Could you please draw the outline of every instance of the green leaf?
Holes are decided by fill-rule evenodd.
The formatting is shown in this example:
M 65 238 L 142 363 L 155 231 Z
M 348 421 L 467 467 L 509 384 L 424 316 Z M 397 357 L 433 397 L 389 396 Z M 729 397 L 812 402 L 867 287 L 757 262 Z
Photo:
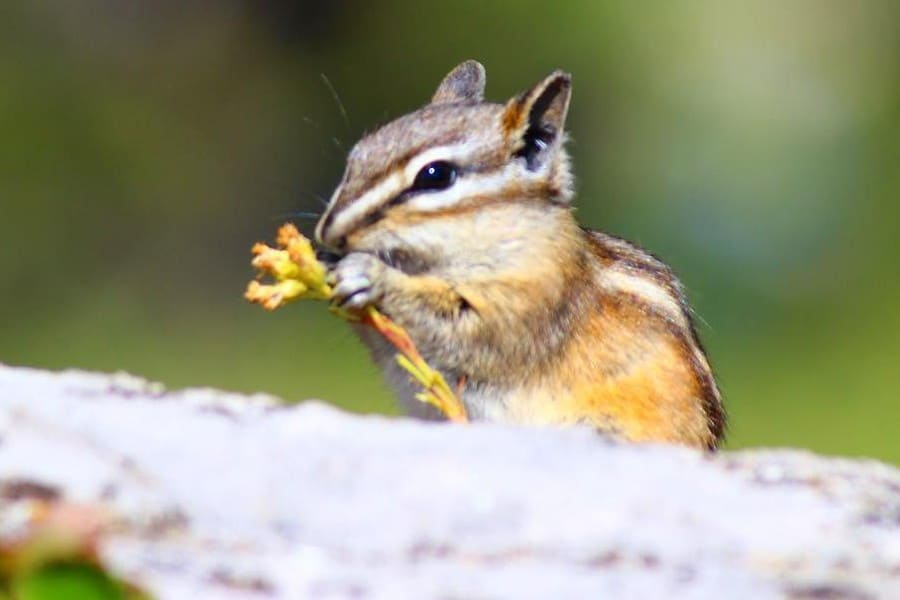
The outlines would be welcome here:
M 12 597 L 16 600 L 136 600 L 145 596 L 129 589 L 96 566 L 81 562 L 59 562 L 45 565 L 31 572 L 21 574 L 12 581 Z

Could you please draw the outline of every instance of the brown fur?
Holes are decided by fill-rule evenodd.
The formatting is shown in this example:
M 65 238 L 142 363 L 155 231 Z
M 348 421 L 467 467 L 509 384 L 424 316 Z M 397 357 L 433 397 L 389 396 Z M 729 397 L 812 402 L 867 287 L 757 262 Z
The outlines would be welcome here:
M 370 300 L 408 331 L 425 358 L 451 381 L 462 381 L 461 396 L 475 418 L 534 424 L 585 424 L 628 440 L 678 443 L 713 449 L 722 438 L 725 418 L 715 381 L 697 337 L 681 285 L 666 264 L 626 241 L 579 227 L 570 209 L 571 175 L 562 132 L 570 94 L 569 75 L 557 72 L 505 105 L 481 102 L 485 76 L 479 64 L 464 63 L 445 78 L 430 105 L 398 119 L 360 141 L 350 154 L 346 174 L 316 232 L 320 241 L 349 253 L 376 256 L 364 278 L 371 279 Z M 425 150 L 463 143 L 464 155 L 456 158 L 460 180 L 444 192 L 405 196 L 402 188 L 413 180 L 406 167 Z M 363 333 L 364 339 L 402 398 L 409 402 L 414 390 L 393 363 L 393 353 L 382 339 Z M 378 200 L 370 195 L 355 221 L 345 216 L 369 189 L 405 178 L 410 180 Z M 544 144 L 528 146 L 536 131 Z

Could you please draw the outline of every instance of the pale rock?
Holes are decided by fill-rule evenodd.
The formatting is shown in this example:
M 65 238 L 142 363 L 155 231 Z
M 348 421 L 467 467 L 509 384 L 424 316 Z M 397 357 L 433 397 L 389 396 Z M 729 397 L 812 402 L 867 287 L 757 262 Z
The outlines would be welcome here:
M 828 458 L 797 450 L 763 450 L 706 454 L 678 447 L 617 445 L 587 431 L 526 429 L 483 424 L 460 426 L 346 414 L 313 401 L 287 407 L 272 397 L 239 395 L 205 389 L 171 392 L 136 377 L 75 372 L 56 373 L 0 366 L 0 482 L 30 482 L 57 490 L 65 500 L 104 507 L 125 524 L 104 537 L 101 554 L 112 569 L 166 599 L 221 598 L 687 598 L 900 598 L 900 470 L 875 461 Z M 0 497 L 0 537 L 16 526 L 22 501 Z

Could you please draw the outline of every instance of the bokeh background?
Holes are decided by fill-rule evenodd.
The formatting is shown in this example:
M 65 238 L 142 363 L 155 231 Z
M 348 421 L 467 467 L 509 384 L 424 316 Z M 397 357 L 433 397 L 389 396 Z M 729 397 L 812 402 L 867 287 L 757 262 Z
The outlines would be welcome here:
M 762 2 L 457 2 L 440 4 L 414 1 L 320 2 L 45 0 L 4 0 L 0 15 L 0 358 L 10 364 L 131 371 L 176 386 L 206 386 L 272 392 L 290 400 L 317 397 L 357 411 L 394 412 L 393 402 L 347 327 L 314 303 L 268 314 L 243 302 L 251 242 L 267 239 L 292 212 L 318 212 L 340 175 L 346 150 L 361 133 L 426 101 L 443 74 L 462 59 L 479 58 L 488 68 L 488 97 L 504 101 L 558 66 L 575 75 L 569 126 L 579 186 L 578 211 L 583 223 L 636 240 L 673 264 L 689 290 L 731 414 L 730 447 L 789 445 L 900 462 L 900 250 L 900 3 L 824 1 Z M 314 221 L 297 215 L 296 222 L 310 232 Z M 330 87 L 346 107 L 345 121 Z

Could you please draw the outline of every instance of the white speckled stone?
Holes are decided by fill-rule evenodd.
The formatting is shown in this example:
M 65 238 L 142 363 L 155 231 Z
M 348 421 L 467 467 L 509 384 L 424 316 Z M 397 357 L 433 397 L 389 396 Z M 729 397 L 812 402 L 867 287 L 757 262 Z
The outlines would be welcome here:
M 345 414 L 314 402 L 283 408 L 274 398 L 198 390 L 166 393 L 160 386 L 131 376 L 75 372 L 55 373 L 0 366 L 0 481 L 26 480 L 58 488 L 68 500 L 101 504 L 123 518 L 126 526 L 103 541 L 103 553 L 110 565 L 163 598 L 735 598 L 900 598 L 900 471 L 878 462 L 824 458 L 796 450 L 737 452 L 710 456 L 677 447 L 613 445 L 590 432 L 520 429 L 488 425 L 457 426 Z M 15 519 L 16 503 L 0 497 L 0 530 Z

